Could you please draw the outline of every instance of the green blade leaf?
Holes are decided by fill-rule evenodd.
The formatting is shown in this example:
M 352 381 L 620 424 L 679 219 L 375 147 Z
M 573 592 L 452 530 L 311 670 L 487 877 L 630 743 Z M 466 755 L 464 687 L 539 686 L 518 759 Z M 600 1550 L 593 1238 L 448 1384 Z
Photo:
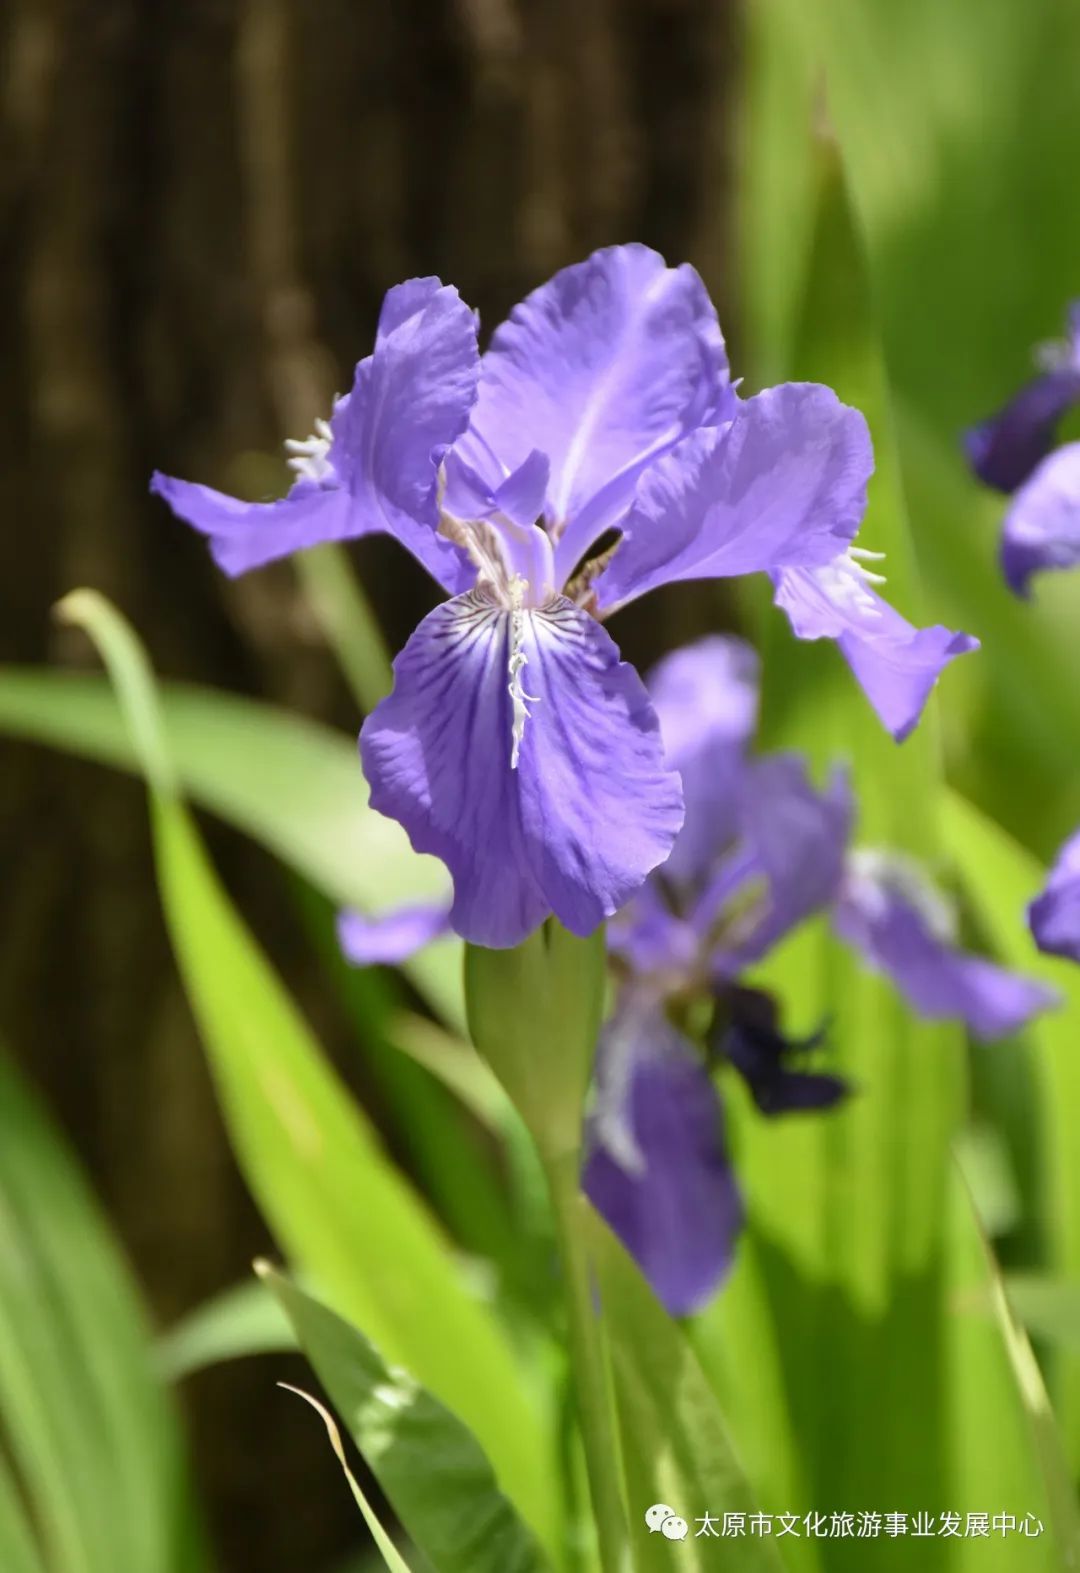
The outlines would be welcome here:
M 498 1470 L 501 1482 L 528 1521 L 541 1531 L 552 1523 L 551 1446 L 546 1420 L 528 1394 L 504 1337 L 490 1312 L 467 1291 L 438 1230 L 420 1201 L 382 1153 L 373 1132 L 332 1071 L 296 1007 L 227 898 L 183 804 L 165 792 L 151 790 L 151 814 L 162 903 L 177 959 L 207 1054 L 231 1144 L 253 1195 L 284 1250 L 391 1359 L 404 1361 L 474 1431 Z M 82 591 L 65 602 L 66 615 L 81 622 L 100 644 L 128 715 L 142 717 L 154 701 L 153 678 L 144 654 L 116 611 L 100 597 Z M 152 739 L 133 728 L 132 741 L 145 764 Z
M 339 1431 L 329 1411 L 312 1396 L 289 1384 L 279 1383 L 280 1388 L 300 1398 L 312 1408 L 322 1419 L 333 1450 L 340 1464 L 354 1498 L 367 1524 L 384 1565 L 394 1573 L 410 1573 L 410 1569 L 388 1535 L 349 1467 Z
M 709 1513 L 722 1524 L 724 1512 L 744 1513 L 747 1519 L 760 1508 L 730 1439 L 714 1393 L 685 1334 L 665 1313 L 628 1254 L 594 1214 L 591 1243 L 611 1363 L 629 1505 L 634 1566 L 644 1570 L 707 1570 L 717 1565 L 715 1537 L 694 1521 Z M 785 1565 L 783 1554 L 770 1537 L 753 1537 L 748 1526 L 731 1564 L 752 1573 L 778 1573 Z M 689 1525 L 686 1539 L 673 1541 L 647 1527 L 644 1514 L 652 1504 L 665 1503 Z
M 536 1573 L 546 1565 L 537 1545 L 501 1491 L 481 1447 L 466 1427 L 403 1369 L 388 1367 L 360 1332 L 263 1263 L 259 1275 L 272 1288 L 293 1325 L 299 1341 L 359 1449 L 415 1545 L 441 1573 Z
M 0 1473 L 0 1565 L 5 1569 L 63 1568 L 65 1573 L 190 1573 L 206 1565 L 175 1418 L 153 1371 L 147 1326 L 126 1266 L 84 1182 L 38 1104 L 7 1062 L 0 1058 L 0 1421 L 32 1510 L 43 1554 L 39 1560 L 6 1471 Z
M 449 893 L 446 872 L 436 859 L 415 854 L 399 825 L 371 810 L 354 739 L 264 703 L 181 684 L 162 684 L 159 699 L 164 740 L 184 790 L 196 801 L 255 839 L 338 904 L 375 912 L 416 901 L 437 900 Z M 0 667 L 0 730 L 132 771 L 140 768 L 118 701 L 102 677 Z M 406 971 L 443 1018 L 458 1028 L 464 1023 L 460 943 L 449 938 L 432 945 L 406 965 Z
M 291 1326 L 274 1297 L 258 1282 L 244 1281 L 215 1296 L 190 1312 L 157 1340 L 157 1365 L 166 1379 L 175 1382 L 207 1367 L 245 1356 L 296 1349 L 296 1341 Z
M 1075 1138 L 1075 1111 L 1080 1105 L 1080 1062 L 1076 1050 L 1076 1023 L 1080 1018 L 1080 981 L 1074 967 L 1036 953 L 1024 920 L 1025 905 L 1044 887 L 1046 874 L 1041 865 L 1003 830 L 955 792 L 946 799 L 946 825 L 961 866 L 965 892 L 983 929 L 1002 962 L 1052 983 L 1062 994 L 1063 1008 L 1032 1021 L 1024 1036 L 1033 1051 L 1030 1064 L 1036 1087 L 1038 1128 L 1030 1142 L 1039 1169 L 1035 1200 L 1044 1224 L 1046 1264 L 1051 1273 L 1066 1279 L 1080 1279 L 1080 1159 Z M 1080 1356 L 1063 1350 L 1056 1357 L 1050 1378 L 1074 1470 L 1080 1466 Z

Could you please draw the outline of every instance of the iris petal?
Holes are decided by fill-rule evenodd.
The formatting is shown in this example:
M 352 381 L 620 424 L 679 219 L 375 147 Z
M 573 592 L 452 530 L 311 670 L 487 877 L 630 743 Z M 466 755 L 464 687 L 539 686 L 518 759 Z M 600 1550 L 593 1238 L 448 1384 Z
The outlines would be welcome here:
M 463 455 L 493 487 L 537 446 L 552 463 L 547 507 L 551 525 L 565 528 L 558 565 L 560 581 L 570 576 L 579 558 L 628 504 L 641 465 L 719 410 L 731 397 L 724 343 L 714 309 L 699 276 L 687 264 L 670 270 L 658 254 L 639 244 L 608 248 L 560 272 L 525 299 L 497 330 L 483 359 L 479 397 L 470 430 L 460 447 Z
M 741 640 L 714 635 L 666 656 L 648 675 L 647 685 L 660 722 L 668 762 L 682 776 L 686 821 L 664 870 L 668 877 L 686 881 L 704 872 L 732 838 L 737 830 L 746 747 L 757 725 L 759 667 L 755 651 Z
M 598 1095 L 583 1178 L 585 1193 L 632 1255 L 669 1313 L 678 1316 L 701 1310 L 719 1287 L 731 1265 L 735 1242 L 743 1222 L 743 1207 L 725 1150 L 722 1106 L 708 1073 L 692 1046 L 668 1023 L 660 1009 L 625 1002 L 617 1017 L 605 1027 L 598 1052 Z
M 601 626 L 562 598 L 540 609 L 508 610 L 483 588 L 439 606 L 422 622 L 394 663 L 395 689 L 368 718 L 361 734 L 361 752 L 374 807 L 403 823 L 416 849 L 441 856 L 454 879 L 453 928 L 468 940 L 497 948 L 517 944 L 552 912 L 574 933 L 587 934 L 622 904 L 669 852 L 683 817 L 678 777 L 665 767 L 658 725 L 642 683 Z M 518 699 L 512 692 L 511 653 L 524 655 Z
M 1052 448 L 1058 424 L 1069 409 L 1080 401 L 1080 367 L 1062 366 L 1031 379 L 1000 411 L 969 430 L 964 436 L 964 446 L 971 468 L 984 483 L 1006 493 L 1012 493 L 1025 483 Z
M 151 486 L 180 516 L 210 538 L 212 554 L 225 570 L 234 575 L 320 542 L 385 532 L 395 535 L 451 594 L 468 586 L 475 575 L 465 553 L 437 533 L 437 472 L 445 450 L 464 430 L 475 395 L 478 367 L 475 318 L 453 289 L 432 278 L 412 280 L 391 290 L 384 301 L 374 352 L 357 366 L 352 392 L 336 404 L 321 479 L 301 478 L 283 500 L 259 504 L 247 504 L 205 487 L 156 475 Z
M 1017 595 L 1026 596 L 1029 592 L 1029 580 L 1036 571 L 1073 568 L 1080 565 L 1080 443 L 1072 443 L 1063 447 L 1040 464 L 1026 484 L 1017 492 L 1005 516 L 1001 547 L 1001 561 L 1006 580 Z
M 873 467 L 872 445 L 864 418 L 821 385 L 791 383 L 767 390 L 740 405 L 735 418 L 723 427 L 699 429 L 651 467 L 641 481 L 616 553 L 597 583 L 599 603 L 607 611 L 672 581 L 734 576 L 795 566 L 817 566 L 832 560 L 855 535 L 866 508 L 866 486 Z
M 819 569 L 787 568 L 774 575 L 775 602 L 787 615 L 796 636 L 801 639 L 834 638 L 884 727 L 900 742 L 914 729 L 940 674 L 955 657 L 979 648 L 978 639 L 937 625 L 918 630 L 860 579 L 855 565 L 845 558 Z
M 1067 840 L 1058 853 L 1045 890 L 1029 907 L 1029 924 L 1040 951 L 1080 962 L 1080 831 Z
M 856 868 L 848 877 L 833 916 L 838 934 L 857 949 L 871 968 L 886 974 L 920 1017 L 932 1020 L 962 1020 L 976 1037 L 989 1040 L 1007 1036 L 1021 1029 L 1033 1016 L 1059 1003 L 1055 990 L 963 951 L 938 930 L 924 903 L 914 901 L 887 876 Z
M 425 946 L 449 932 L 449 902 L 399 908 L 376 915 L 349 910 L 340 913 L 337 922 L 338 940 L 345 958 L 355 965 L 396 964 L 408 959 Z
M 176 515 L 208 537 L 211 553 L 218 566 L 230 576 L 237 576 L 263 564 L 320 543 L 345 539 L 357 533 L 349 498 L 337 485 L 321 486 L 309 481 L 299 481 L 285 498 L 266 503 L 248 503 L 208 487 L 155 473 L 151 481 L 151 492 L 162 497 Z

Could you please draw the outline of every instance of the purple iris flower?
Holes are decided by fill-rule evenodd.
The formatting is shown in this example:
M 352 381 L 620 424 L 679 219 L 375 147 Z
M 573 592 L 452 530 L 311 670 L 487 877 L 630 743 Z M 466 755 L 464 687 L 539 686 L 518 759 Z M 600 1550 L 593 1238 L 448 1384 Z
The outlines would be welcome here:
M 1008 584 L 1017 595 L 1028 596 L 1030 577 L 1037 571 L 1072 568 L 1080 564 L 1080 443 L 1071 443 L 1062 447 L 1044 460 L 1013 498 L 1005 516 L 1001 545 L 1001 564 Z
M 1023 485 L 1054 446 L 1058 425 L 1067 411 L 1080 401 L 1080 301 L 1069 305 L 1066 340 L 1040 347 L 1039 356 L 1043 368 L 996 413 L 967 431 L 963 443 L 971 468 L 984 483 L 1008 495 Z
M 286 499 L 246 504 L 200 486 L 156 476 L 153 488 L 208 538 L 217 561 L 233 574 L 319 541 L 383 532 L 397 536 L 452 597 L 423 620 L 394 663 L 394 690 L 365 721 L 359 744 L 374 808 L 402 822 L 416 850 L 440 856 L 454 880 L 453 928 L 466 939 L 496 948 L 516 944 L 550 914 L 581 935 L 615 912 L 670 853 L 684 817 L 679 775 L 666 764 L 656 716 L 644 686 L 601 625 L 601 618 L 657 586 L 677 580 L 769 573 L 799 638 L 836 637 L 880 715 L 899 738 L 911 729 L 943 664 L 975 642 L 940 628 L 916 632 L 876 596 L 854 539 L 865 508 L 873 452 L 864 419 L 822 385 L 786 384 L 742 401 L 734 392 L 716 313 L 697 274 L 637 244 L 607 249 L 559 273 L 517 307 L 479 358 L 475 319 L 453 290 L 427 278 L 393 288 L 384 302 L 373 354 L 358 366 L 353 387 L 307 443 L 291 444 L 297 480 Z
M 1044 952 L 1080 962 L 1080 831 L 1076 831 L 1062 846 L 1053 865 L 1045 890 L 1029 906 L 1029 924 L 1039 949 Z
M 707 1037 L 710 1060 L 725 1062 L 745 1081 L 759 1110 L 767 1115 L 831 1109 L 849 1090 L 841 1078 L 812 1065 L 825 1034 L 794 1042 L 782 1033 L 776 1000 L 744 983 L 742 975 L 808 916 L 830 910 L 836 930 L 874 969 L 885 972 L 920 1016 L 963 1020 L 979 1038 L 1003 1037 L 1057 1000 L 1052 991 L 958 948 L 950 906 L 912 859 L 849 848 L 854 809 L 846 777 L 839 772 L 819 791 L 796 754 L 751 755 L 748 748 L 756 724 L 756 666 L 752 652 L 736 640 L 713 637 L 665 658 L 648 683 L 672 761 L 682 771 L 687 820 L 672 857 L 614 921 L 608 934 L 624 975 L 613 1016 L 602 1034 L 584 1183 L 591 1200 L 627 1246 L 673 1315 L 698 1310 L 718 1288 L 730 1266 L 743 1212 L 724 1146 L 721 1098 L 704 1059 L 682 1026 L 702 1010 L 713 1013 Z

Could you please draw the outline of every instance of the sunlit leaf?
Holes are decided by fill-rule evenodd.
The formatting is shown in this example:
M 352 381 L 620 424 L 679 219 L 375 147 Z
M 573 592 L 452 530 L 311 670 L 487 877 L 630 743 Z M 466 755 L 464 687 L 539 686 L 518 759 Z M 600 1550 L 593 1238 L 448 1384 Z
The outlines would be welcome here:
M 299 1397 L 317 1413 L 323 1422 L 333 1451 L 341 1467 L 354 1498 L 363 1515 L 384 1565 L 394 1573 L 410 1573 L 409 1567 L 393 1543 L 350 1469 L 338 1429 L 329 1411 L 313 1397 L 300 1389 L 281 1383 L 281 1388 Z
M 264 703 L 181 684 L 160 686 L 164 737 L 185 790 L 193 799 L 257 840 L 338 904 L 376 911 L 417 900 L 437 898 L 449 888 L 446 872 L 437 860 L 415 854 L 398 824 L 371 810 L 354 739 Z M 0 730 L 74 752 L 134 772 L 139 768 L 132 742 L 107 681 L 99 677 L 0 666 Z M 438 942 L 407 964 L 407 970 L 441 1014 L 456 1026 L 463 1022 L 459 942 L 449 939 Z
M 300 1290 L 286 1278 L 263 1264 L 259 1273 L 275 1293 L 294 1326 L 299 1341 L 362 1455 L 415 1545 L 441 1573 L 537 1573 L 546 1565 L 538 1546 L 499 1489 L 488 1459 L 466 1427 L 403 1369 L 387 1365 L 359 1331 Z
M 344 1313 L 361 1326 L 389 1359 L 402 1360 L 473 1430 L 491 1458 L 504 1488 L 533 1525 L 551 1525 L 548 1431 L 493 1317 L 466 1289 L 439 1231 L 413 1192 L 385 1157 L 370 1127 L 331 1070 L 297 1008 L 229 902 L 180 799 L 160 787 L 151 793 L 151 815 L 163 907 L 182 975 L 205 1046 L 234 1153 L 257 1202 L 283 1248 Z M 141 763 L 156 766 L 151 751 L 165 731 L 144 728 L 154 704 L 153 675 L 132 632 L 109 604 L 92 592 L 79 592 L 62 603 L 65 616 L 90 630 L 108 661 Z M 162 783 L 167 773 L 156 767 L 154 779 Z
M 786 1566 L 781 1548 L 770 1537 L 754 1536 L 747 1521 L 760 1507 L 729 1436 L 714 1393 L 683 1330 L 667 1316 L 631 1259 L 599 1219 L 594 1219 L 592 1249 L 611 1363 L 629 1505 L 634 1565 L 645 1570 L 704 1570 L 717 1566 L 717 1537 L 726 1512 L 745 1514 L 746 1535 L 738 1541 L 736 1566 L 750 1573 L 777 1573 Z M 687 1523 L 687 1537 L 675 1542 L 646 1523 L 645 1513 L 654 1503 L 668 1506 Z

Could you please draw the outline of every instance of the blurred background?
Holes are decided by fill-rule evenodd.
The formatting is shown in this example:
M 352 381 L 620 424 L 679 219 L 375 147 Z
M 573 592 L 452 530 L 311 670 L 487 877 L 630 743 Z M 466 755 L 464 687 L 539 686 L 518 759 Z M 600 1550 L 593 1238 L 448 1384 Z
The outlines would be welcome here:
M 55 625 L 48 608 L 71 587 L 89 583 L 111 596 L 140 630 L 159 673 L 275 700 L 356 733 L 360 717 L 320 639 L 289 563 L 229 584 L 195 537 L 146 491 L 153 468 L 259 496 L 285 486 L 282 438 L 306 434 L 370 347 L 383 291 L 404 277 L 433 272 L 456 284 L 490 329 L 529 288 L 599 245 L 635 237 L 699 266 L 729 324 L 730 167 L 740 22 L 736 5 L 696 0 L 200 0 L 173 6 L 152 0 L 12 0 L 0 17 L 3 122 L 0 353 L 0 659 L 97 666 L 85 637 Z M 129 1253 L 160 1327 L 242 1276 L 253 1255 L 272 1248 L 232 1162 L 159 914 L 141 785 L 109 770 L 3 740 L 0 748 L 0 1031 L 61 1119 Z M 272 1385 L 288 1364 L 279 1357 L 214 1367 L 184 1388 L 196 1471 L 225 1569 L 327 1568 L 357 1540 L 354 1510 L 317 1437 Z M 249 841 L 208 821 L 211 844 L 229 886 L 346 1077 L 379 1112 L 353 1024 L 309 946 L 284 874 Z M 355 556 L 392 647 L 398 647 L 438 591 L 393 543 L 373 541 Z M 689 609 L 682 596 L 676 625 L 655 598 L 622 640 L 645 658 L 682 637 Z
M 1032 343 L 1058 334 L 1067 300 L 1080 292 L 1078 13 L 1071 0 L 801 0 L 187 0 L 10 0 L 0 15 L 0 390 L 0 659 L 19 664 L 97 665 L 84 639 L 52 622 L 49 606 L 77 584 L 100 588 L 134 621 L 160 674 L 267 699 L 355 733 L 361 720 L 288 563 L 228 583 L 195 537 L 146 492 L 153 468 L 252 496 L 285 487 L 282 438 L 307 434 L 370 346 L 383 291 L 408 275 L 435 273 L 457 285 L 488 327 L 553 270 L 606 243 L 637 238 L 699 268 L 718 305 L 735 371 L 755 387 L 784 375 L 804 272 L 809 217 L 807 127 L 827 113 L 847 158 L 882 328 L 916 547 L 933 614 L 995 640 L 981 659 L 953 672 L 944 729 L 951 778 L 1041 858 L 1080 818 L 1080 696 L 1075 679 L 1076 589 L 1050 585 L 1035 616 L 1009 601 L 993 561 L 1000 502 L 981 495 L 962 469 L 957 434 L 1007 395 L 1025 373 Z M 159 1328 L 242 1277 L 252 1256 L 273 1249 L 231 1159 L 158 910 L 141 785 L 101 767 L 7 738 L 0 742 L 0 1034 L 58 1118 L 127 1250 Z M 181 1389 L 195 1471 L 224 1570 L 343 1569 L 357 1536 L 353 1506 L 316 1438 L 272 1385 L 302 1368 L 281 1355 L 212 1367 Z M 296 887 L 263 850 L 211 820 L 204 827 L 229 889 L 398 1158 L 415 1168 L 407 1131 L 383 1098 L 355 1012 L 322 958 Z M 698 632 L 737 620 L 724 592 L 684 587 L 620 621 L 619 643 L 639 665 Z M 391 542 L 368 541 L 353 556 L 392 649 L 434 601 L 434 588 Z

